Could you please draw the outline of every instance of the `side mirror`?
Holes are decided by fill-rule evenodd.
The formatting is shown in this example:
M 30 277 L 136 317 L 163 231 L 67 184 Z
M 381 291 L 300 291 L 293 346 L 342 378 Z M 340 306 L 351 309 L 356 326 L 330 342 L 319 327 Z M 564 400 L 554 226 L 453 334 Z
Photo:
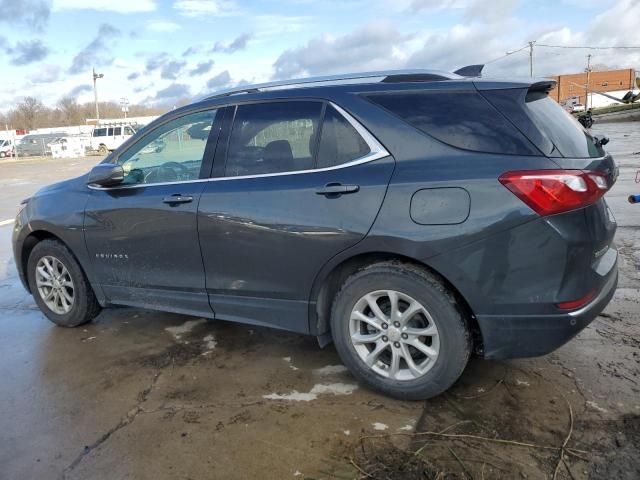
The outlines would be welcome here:
M 107 164 L 97 164 L 91 171 L 88 177 L 87 184 L 92 185 L 96 185 L 104 187 L 109 187 L 119 185 L 124 179 L 124 171 L 121 165 Z

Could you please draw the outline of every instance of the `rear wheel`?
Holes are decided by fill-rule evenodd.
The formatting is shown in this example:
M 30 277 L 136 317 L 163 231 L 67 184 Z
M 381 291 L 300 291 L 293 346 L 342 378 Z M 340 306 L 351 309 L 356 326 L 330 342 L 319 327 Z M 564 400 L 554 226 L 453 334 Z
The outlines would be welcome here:
M 29 257 L 28 264 L 28 280 L 34 299 L 41 310 L 50 320 L 60 326 L 73 327 L 81 325 L 90 321 L 97 316 L 101 309 L 90 285 L 78 262 L 67 248 L 61 243 L 55 240 L 43 240 L 34 247 Z
M 337 350 L 343 361 L 359 379 L 385 394 L 402 399 L 426 399 L 444 392 L 457 380 L 466 366 L 471 350 L 471 341 L 464 317 L 454 297 L 440 279 L 425 270 L 410 264 L 398 262 L 386 262 L 370 266 L 354 274 L 347 280 L 335 299 L 332 311 L 332 333 Z
M 98 153 L 102 155 L 106 155 L 110 152 L 109 151 L 106 145 L 102 144 L 99 146 Z

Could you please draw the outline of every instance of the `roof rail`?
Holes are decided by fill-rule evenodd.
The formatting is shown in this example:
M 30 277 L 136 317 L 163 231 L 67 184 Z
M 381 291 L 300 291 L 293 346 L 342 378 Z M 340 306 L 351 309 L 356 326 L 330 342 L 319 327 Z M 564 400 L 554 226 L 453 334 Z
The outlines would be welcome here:
M 463 78 L 459 75 L 439 70 L 419 69 L 399 70 L 378 71 L 333 75 L 312 77 L 269 82 L 251 85 L 239 86 L 227 89 L 223 89 L 205 97 L 206 100 L 238 94 L 245 93 L 256 93 L 262 91 L 274 90 L 299 86 L 312 86 L 315 84 L 335 84 L 358 83 L 361 81 L 371 80 L 379 78 L 381 82 L 418 81 L 452 80 Z

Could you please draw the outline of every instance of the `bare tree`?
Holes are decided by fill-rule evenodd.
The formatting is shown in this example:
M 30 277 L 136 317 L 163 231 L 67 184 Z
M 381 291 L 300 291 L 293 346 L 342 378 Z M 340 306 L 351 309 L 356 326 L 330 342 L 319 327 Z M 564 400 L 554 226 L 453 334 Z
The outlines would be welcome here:
M 65 96 L 60 99 L 57 104 L 57 109 L 59 112 L 59 122 L 60 126 L 70 126 L 84 124 L 85 119 L 80 107 L 76 101 L 76 99 L 70 96 Z
M 37 128 L 38 116 L 43 114 L 45 109 L 44 105 L 37 99 L 33 97 L 25 97 L 22 102 L 18 103 L 15 108 L 15 123 L 18 128 L 23 128 L 29 130 Z

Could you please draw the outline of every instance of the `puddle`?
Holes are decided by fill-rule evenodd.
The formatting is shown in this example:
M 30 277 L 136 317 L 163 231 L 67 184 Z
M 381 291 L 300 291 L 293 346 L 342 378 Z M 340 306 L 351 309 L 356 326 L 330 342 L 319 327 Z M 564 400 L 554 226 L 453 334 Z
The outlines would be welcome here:
M 190 332 L 197 326 L 206 322 L 207 320 L 203 318 L 200 319 L 187 321 L 183 324 L 178 326 L 165 328 L 165 330 L 171 334 L 176 340 L 180 340 L 182 336 Z
M 310 392 L 299 392 L 295 390 L 288 394 L 279 394 L 275 393 L 267 395 L 263 395 L 263 398 L 274 400 L 303 401 L 307 402 L 317 399 L 319 395 L 327 394 L 340 395 L 351 395 L 358 387 L 357 385 L 340 383 L 334 383 L 332 384 L 318 384 L 313 387 Z

